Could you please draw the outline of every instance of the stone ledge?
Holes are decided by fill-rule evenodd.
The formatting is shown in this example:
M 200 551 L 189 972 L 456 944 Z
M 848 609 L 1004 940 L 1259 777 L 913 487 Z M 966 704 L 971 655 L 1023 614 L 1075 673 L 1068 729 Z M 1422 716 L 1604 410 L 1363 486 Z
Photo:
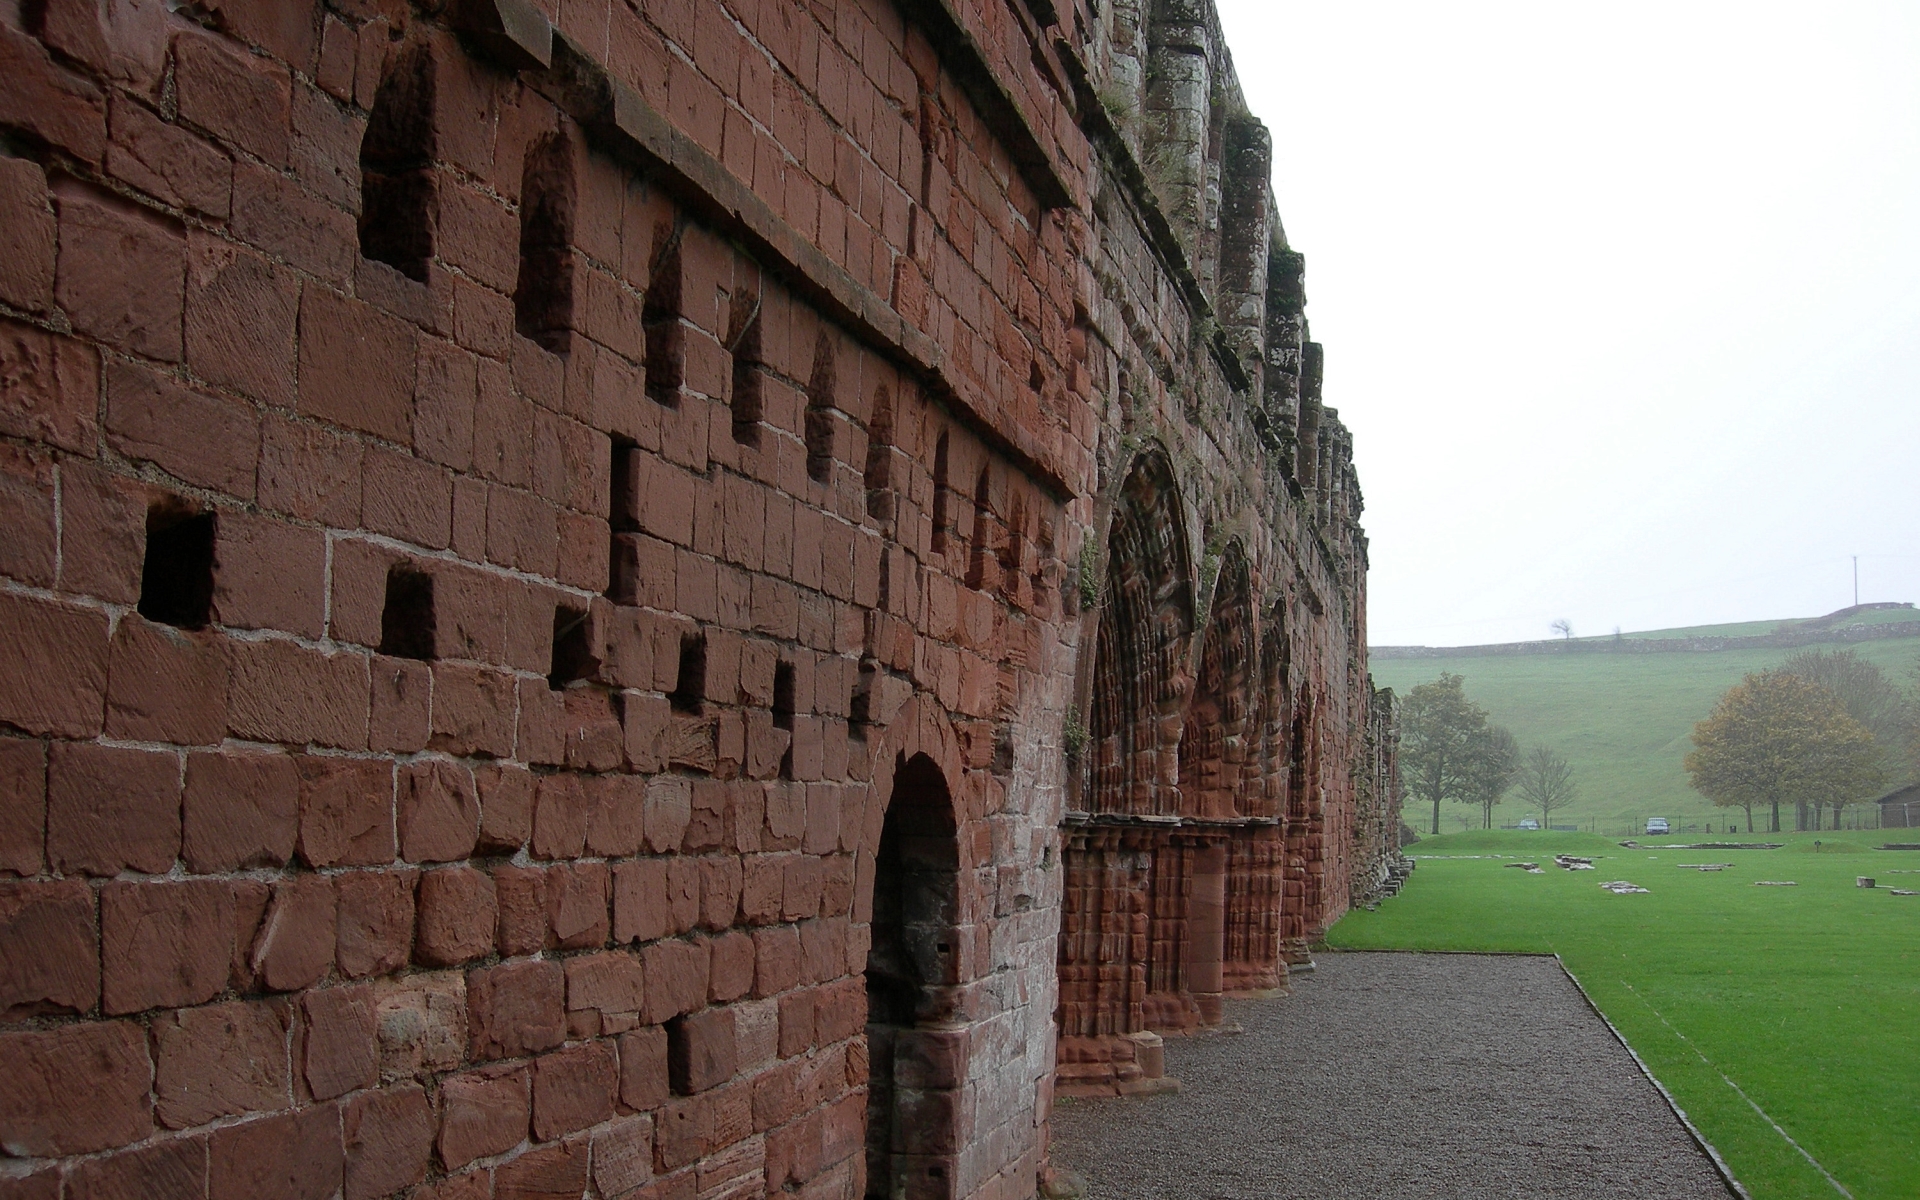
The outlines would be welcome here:
M 1085 207 L 1081 190 L 1072 185 L 1073 174 L 1060 166 L 1048 144 L 1034 132 L 1038 125 L 1026 110 L 1019 97 L 1002 85 L 985 53 L 951 0 L 900 0 L 905 14 L 925 29 L 941 57 L 981 113 L 992 133 L 1002 141 L 1015 165 L 1044 208 Z M 1018 6 L 1008 5 L 1019 20 Z
M 467 0 L 452 12 L 454 27 L 468 37 L 471 48 L 502 69 L 521 72 L 527 83 L 569 114 L 610 153 L 652 176 L 692 211 L 726 235 L 739 239 L 756 258 L 807 300 L 860 339 L 921 378 L 930 393 L 949 404 L 958 419 L 1060 499 L 1073 499 L 1077 492 L 1057 454 L 988 395 L 951 372 L 944 348 L 781 219 L 767 202 L 583 48 L 556 29 L 525 0 Z

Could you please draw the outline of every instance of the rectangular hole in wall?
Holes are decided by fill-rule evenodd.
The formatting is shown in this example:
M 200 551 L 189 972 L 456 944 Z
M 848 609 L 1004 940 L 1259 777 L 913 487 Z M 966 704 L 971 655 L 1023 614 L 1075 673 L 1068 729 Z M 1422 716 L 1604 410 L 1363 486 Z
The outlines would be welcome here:
M 977 589 L 990 586 L 995 581 L 988 578 L 987 568 L 990 560 L 990 548 L 992 525 L 989 488 L 990 476 L 988 468 L 983 466 L 975 484 L 975 511 L 966 581 L 968 587 Z
M 772 708 L 773 723 L 776 729 L 785 730 L 791 735 L 794 728 L 795 698 L 795 669 L 793 663 L 782 661 L 776 664 L 774 678 Z M 791 737 L 781 759 L 779 773 L 781 778 L 790 779 L 793 775 L 793 749 Z
M 759 447 L 764 410 L 762 371 L 762 342 L 759 298 L 757 293 L 743 289 L 734 295 L 728 345 L 732 360 L 731 395 L 730 401 L 732 436 L 736 443 L 751 447 Z
M 551 133 L 540 138 L 525 152 L 521 195 L 519 268 L 514 295 L 516 331 L 551 351 L 564 354 L 570 348 L 574 301 L 572 248 L 575 195 L 572 146 L 565 133 Z
M 864 741 L 867 737 L 871 719 L 871 698 L 878 681 L 877 668 L 869 663 L 860 667 L 849 703 L 849 732 L 851 736 Z
M 616 436 L 612 443 L 609 495 L 610 564 L 607 596 L 618 604 L 637 604 L 641 590 L 633 539 L 622 536 L 639 531 L 640 484 L 638 474 L 641 462 L 638 445 Z
M 891 389 L 883 385 L 876 389 L 871 418 L 868 424 L 868 445 L 862 480 L 866 488 L 869 514 L 877 520 L 886 521 L 893 517 L 893 502 L 891 472 L 891 458 L 893 447 L 893 405 Z
M 556 606 L 553 619 L 552 653 L 548 680 L 550 688 L 559 690 L 574 682 L 592 678 L 600 664 L 591 645 L 589 615 L 586 610 L 561 605 Z
M 405 564 L 395 564 L 388 569 L 382 619 L 382 632 L 379 650 L 382 654 L 426 661 L 435 658 L 436 640 L 433 576 Z
M 1003 531 L 1004 536 L 998 551 L 1000 564 L 1008 586 L 1015 586 L 1025 558 L 1025 536 L 1026 508 L 1023 494 L 1016 486 L 1012 490 L 1008 518 Z
M 698 713 L 705 698 L 706 686 L 706 641 L 703 633 L 689 633 L 681 636 L 678 669 L 675 688 L 668 696 L 672 710 L 688 713 Z
M 203 629 L 210 621 L 213 586 L 215 514 L 198 511 L 179 498 L 167 497 L 149 507 L 146 524 L 146 545 L 138 610 L 147 619 L 185 629 Z
M 433 256 L 437 209 L 435 181 L 432 169 L 435 95 L 434 63 L 426 42 L 414 42 L 393 53 L 377 89 L 362 140 L 359 157 L 362 201 L 358 232 L 362 256 L 388 264 L 415 280 L 425 283 Z
M 805 427 L 804 431 L 809 477 L 816 482 L 830 482 L 834 453 L 834 419 L 836 378 L 833 342 L 824 330 L 817 339 L 813 366 L 806 393 Z
M 616 436 L 612 441 L 609 507 L 611 526 L 615 532 L 630 532 L 639 530 L 639 481 L 637 477 L 640 450 L 636 443 Z
M 646 392 L 655 402 L 667 407 L 677 407 L 684 378 L 684 346 L 682 281 L 679 233 L 670 224 L 657 229 L 650 281 L 643 298 L 642 321 L 644 340 L 644 376 Z
M 950 484 L 949 433 L 943 430 L 936 441 L 934 464 L 934 489 L 932 523 L 932 552 L 937 555 L 944 553 L 952 523 L 952 497 Z

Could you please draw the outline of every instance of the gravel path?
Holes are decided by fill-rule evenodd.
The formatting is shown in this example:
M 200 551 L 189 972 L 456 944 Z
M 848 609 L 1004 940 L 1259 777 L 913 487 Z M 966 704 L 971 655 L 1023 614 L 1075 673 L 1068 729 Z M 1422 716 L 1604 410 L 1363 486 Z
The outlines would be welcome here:
M 1229 1002 L 1226 1018 L 1246 1032 L 1167 1040 L 1167 1070 L 1184 1084 L 1180 1095 L 1058 1103 L 1053 1124 L 1055 1161 L 1087 1177 L 1090 1200 L 1401 1200 L 1405 1198 L 1618 1197 L 1624 1200 L 1728 1200 L 1729 1190 L 1662 1098 L 1552 958 L 1327 952 L 1285 999 Z

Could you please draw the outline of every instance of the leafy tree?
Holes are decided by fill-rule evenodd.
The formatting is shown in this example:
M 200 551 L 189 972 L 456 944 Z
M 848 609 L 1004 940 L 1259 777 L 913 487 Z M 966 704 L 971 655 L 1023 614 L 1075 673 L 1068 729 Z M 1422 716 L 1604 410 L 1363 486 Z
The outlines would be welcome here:
M 1916 739 L 1920 710 L 1876 664 L 1861 658 L 1855 651 L 1817 648 L 1794 653 L 1781 668 L 1823 685 L 1838 695 L 1849 714 L 1872 734 L 1888 777 L 1899 780 L 1912 779 L 1920 739 Z M 1813 803 L 1813 829 L 1821 828 L 1823 803 Z M 1842 808 L 1849 800 L 1834 801 L 1834 828 L 1840 825 Z M 1799 824 L 1806 827 L 1804 803 Z
M 1551 827 L 1551 812 L 1566 806 L 1576 797 L 1578 788 L 1573 779 L 1573 770 L 1569 762 L 1553 748 L 1542 745 L 1531 748 L 1519 767 L 1518 790 L 1522 799 L 1540 811 L 1542 827 Z
M 1915 703 L 1876 664 L 1860 657 L 1854 650 L 1816 648 L 1797 652 L 1783 663 L 1781 669 L 1828 688 L 1838 696 L 1849 714 L 1871 734 L 1888 776 L 1899 781 L 1914 777 L 1917 723 L 1920 719 Z M 1814 829 L 1821 828 L 1820 805 L 1815 804 Z M 1834 826 L 1839 828 L 1840 808 L 1847 800 L 1835 804 Z
M 1440 833 L 1440 811 L 1443 800 L 1478 802 L 1476 762 L 1484 747 L 1475 741 L 1487 731 L 1487 712 L 1466 698 L 1462 676 L 1443 672 L 1436 681 L 1411 688 L 1400 708 L 1402 735 L 1400 757 L 1403 776 L 1412 795 L 1432 804 L 1432 833 Z
M 1483 829 L 1491 829 L 1491 810 L 1510 788 L 1518 769 L 1519 752 L 1517 741 L 1505 726 L 1487 725 L 1475 731 L 1468 741 L 1468 762 L 1465 794 L 1458 798 L 1464 802 L 1478 804 L 1482 809 Z
M 1755 805 L 1771 809 L 1771 831 L 1780 831 L 1780 803 L 1832 803 L 1870 795 L 1885 781 L 1884 769 L 1870 733 L 1847 713 L 1839 697 L 1829 689 L 1790 672 L 1774 670 L 1749 675 L 1721 696 L 1710 716 L 1696 725 L 1692 735 L 1695 747 L 1684 760 L 1693 787 L 1717 805 L 1744 808 L 1750 833 Z

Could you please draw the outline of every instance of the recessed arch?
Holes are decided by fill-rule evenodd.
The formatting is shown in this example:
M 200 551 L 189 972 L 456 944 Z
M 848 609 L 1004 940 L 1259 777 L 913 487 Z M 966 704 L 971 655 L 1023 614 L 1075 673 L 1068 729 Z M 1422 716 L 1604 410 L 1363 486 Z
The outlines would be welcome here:
M 1283 985 L 1286 971 L 1280 956 L 1281 916 L 1287 905 L 1284 883 L 1287 855 L 1283 829 L 1279 825 L 1290 762 L 1292 706 L 1289 701 L 1291 654 L 1284 598 L 1270 609 L 1260 641 L 1252 689 L 1256 710 L 1249 720 L 1249 750 L 1237 793 L 1238 814 L 1249 819 L 1248 826 L 1236 830 L 1229 842 L 1223 982 L 1228 993 L 1257 993 Z
M 1276 819 L 1281 816 L 1291 749 L 1291 710 L 1289 686 L 1292 650 L 1284 600 L 1273 605 L 1260 638 L 1257 689 L 1258 776 L 1242 787 L 1246 816 Z
M 1281 954 L 1290 962 L 1308 962 L 1308 914 L 1319 912 L 1324 864 L 1312 861 L 1310 854 L 1317 836 L 1321 808 L 1318 713 L 1317 698 L 1306 681 L 1299 684 L 1292 710 L 1288 779 L 1283 824 L 1287 893 L 1281 917 Z
M 1215 818 L 1249 815 L 1242 786 L 1243 774 L 1257 783 L 1257 774 L 1245 772 L 1254 695 L 1255 660 L 1254 617 L 1247 559 L 1238 542 L 1229 543 L 1221 557 L 1208 623 L 1202 635 L 1200 665 L 1186 714 L 1179 752 L 1182 815 Z
M 1181 503 L 1172 469 L 1164 453 L 1156 449 L 1140 454 L 1130 469 L 1116 499 L 1108 537 L 1107 569 L 1096 642 L 1090 725 L 1093 773 L 1088 806 L 1092 811 L 1135 814 L 1175 814 L 1179 806 L 1178 747 L 1181 714 L 1191 683 L 1186 657 L 1194 627 L 1191 572 Z

